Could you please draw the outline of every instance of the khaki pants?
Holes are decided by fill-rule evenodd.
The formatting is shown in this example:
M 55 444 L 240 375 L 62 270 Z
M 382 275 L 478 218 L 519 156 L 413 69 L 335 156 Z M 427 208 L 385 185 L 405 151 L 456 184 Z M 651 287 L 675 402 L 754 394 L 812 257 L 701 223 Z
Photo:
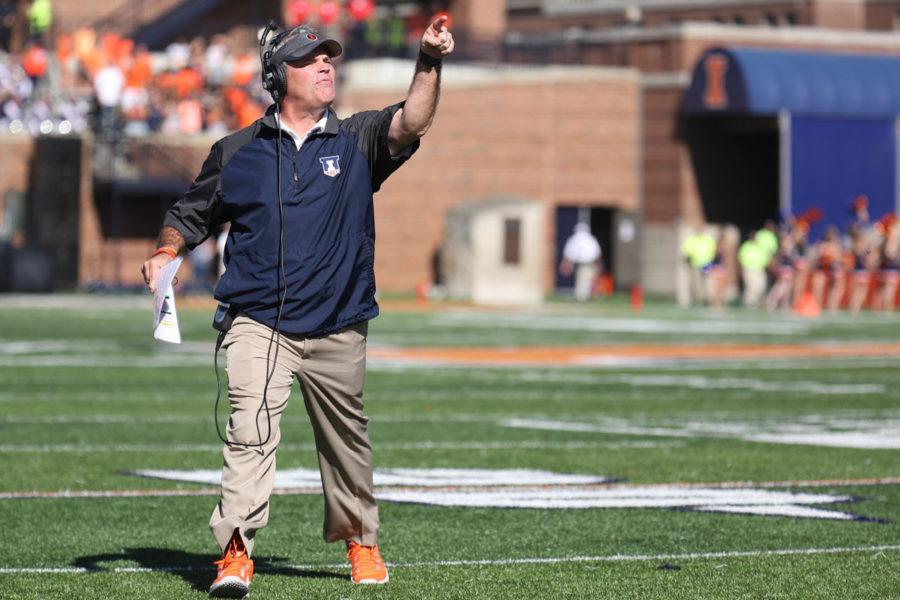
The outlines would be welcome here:
M 325 501 L 324 537 L 327 542 L 349 539 L 368 546 L 376 544 L 379 524 L 377 508 L 373 494 L 372 457 L 362 399 L 365 370 L 367 324 L 363 323 L 322 338 L 310 338 L 287 334 L 280 335 L 280 344 L 272 343 L 269 369 L 274 368 L 266 395 L 271 421 L 271 437 L 262 447 L 225 446 L 221 498 L 208 522 L 212 532 L 223 551 L 236 528 L 240 531 L 248 553 L 252 552 L 255 533 L 268 523 L 269 499 L 274 483 L 277 447 L 280 439 L 279 423 L 288 401 L 294 377 L 298 379 L 308 414 L 314 431 Z M 226 436 L 229 442 L 256 444 L 266 440 L 269 428 L 266 410 L 260 410 L 266 378 L 267 355 L 272 329 L 240 314 L 222 343 L 227 355 L 228 392 L 231 410 Z M 273 359 L 278 345 L 277 362 Z
M 763 270 L 742 268 L 742 274 L 744 286 L 743 304 L 748 307 L 756 307 L 760 306 L 766 291 L 766 272 Z
M 598 271 L 597 265 L 594 261 L 590 263 L 577 263 L 575 266 L 575 283 L 574 294 L 576 299 L 580 301 L 585 301 L 590 300 L 593 295 L 595 281 Z

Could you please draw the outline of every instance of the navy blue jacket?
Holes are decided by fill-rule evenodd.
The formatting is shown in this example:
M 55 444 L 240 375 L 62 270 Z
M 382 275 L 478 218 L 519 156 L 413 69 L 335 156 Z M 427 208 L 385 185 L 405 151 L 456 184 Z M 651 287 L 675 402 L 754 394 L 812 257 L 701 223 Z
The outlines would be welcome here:
M 279 330 L 289 333 L 320 337 L 375 317 L 379 311 L 375 300 L 373 192 L 418 149 L 418 141 L 406 148 L 400 156 L 391 158 L 388 146 L 388 126 L 402 102 L 379 111 L 359 112 L 342 121 L 330 112 L 324 130 L 311 134 L 298 152 L 294 140 L 285 132 L 278 150 L 278 132 L 272 111 L 255 123 L 216 142 L 189 190 L 166 214 L 163 224 L 181 232 L 190 250 L 228 221 L 231 225 L 225 249 L 225 272 L 214 291 L 217 300 L 230 303 L 258 322 L 275 327 L 279 295 L 279 217 L 276 149 L 281 153 L 281 189 L 284 217 L 284 268 L 286 292 Z

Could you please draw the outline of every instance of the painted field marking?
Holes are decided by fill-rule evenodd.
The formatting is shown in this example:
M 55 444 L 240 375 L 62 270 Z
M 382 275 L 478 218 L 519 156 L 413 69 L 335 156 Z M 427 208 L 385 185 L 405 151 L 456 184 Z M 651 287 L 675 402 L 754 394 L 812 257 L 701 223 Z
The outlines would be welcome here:
M 833 365 L 841 367 L 893 367 L 900 363 L 900 356 L 891 355 L 835 356 L 781 357 L 779 353 L 769 356 L 764 355 L 731 357 L 727 356 L 683 357 L 658 357 L 618 356 L 613 353 L 599 354 L 586 353 L 574 356 L 558 355 L 550 366 L 577 368 L 610 369 L 615 368 L 667 370 L 682 370 L 686 365 L 692 368 L 719 368 L 730 369 L 751 367 L 756 369 L 777 370 L 821 369 Z M 206 367 L 212 372 L 211 351 L 200 354 L 189 352 L 166 355 L 137 355 L 128 358 L 120 355 L 86 355 L 65 354 L 0 356 L 0 367 L 12 368 L 25 367 L 106 367 L 148 369 L 181 367 L 186 368 Z M 538 360 L 502 360 L 500 356 L 492 362 L 487 363 L 459 358 L 448 360 L 437 357 L 425 358 L 412 355 L 405 358 L 390 348 L 371 345 L 366 367 L 372 371 L 391 373 L 440 369 L 470 369 L 474 367 L 486 369 L 536 367 L 549 365 Z
M 602 484 L 607 489 L 653 488 L 658 487 L 686 489 L 700 488 L 705 489 L 728 488 L 732 489 L 749 488 L 791 488 L 814 487 L 863 487 L 900 484 L 900 477 L 880 478 L 762 481 L 689 482 L 681 483 L 648 483 L 640 484 L 616 483 Z M 90 490 L 0 492 L 0 500 L 37 499 L 112 498 L 142 498 L 208 496 L 219 495 L 221 491 L 217 486 L 207 488 L 175 489 Z M 273 495 L 313 494 L 321 494 L 321 484 L 317 483 L 308 487 L 274 488 Z M 443 489 L 466 489 L 472 491 L 479 491 L 490 488 L 471 486 L 448 486 Z M 404 489 L 401 485 L 390 489 Z M 414 487 L 405 489 L 417 490 L 422 488 Z
M 615 450 L 683 447 L 685 443 L 645 440 L 615 442 L 557 442 L 535 441 L 505 442 L 432 442 L 378 443 L 377 448 L 384 451 L 427 450 L 441 451 L 446 450 L 573 450 L 592 449 Z M 26 445 L 4 444 L 0 445 L 0 454 L 59 453 L 156 452 L 186 453 L 199 452 L 220 452 L 224 444 L 214 444 L 32 444 Z M 317 446 L 313 443 L 299 444 L 284 443 L 277 446 L 280 451 L 315 451 Z
M 732 488 L 722 486 L 614 485 L 615 479 L 602 476 L 567 474 L 525 469 L 448 469 L 403 468 L 399 469 L 375 469 L 374 476 L 377 499 L 385 501 L 452 507 L 563 509 L 610 508 L 675 508 L 692 511 L 857 521 L 879 521 L 843 511 L 818 508 L 813 505 L 848 503 L 856 500 L 853 496 L 822 493 L 804 493 L 737 486 Z M 134 475 L 173 481 L 217 485 L 221 480 L 221 470 L 137 470 Z M 282 488 L 313 488 L 321 480 L 318 471 L 313 469 L 291 469 L 276 472 L 275 485 Z
M 421 568 L 467 566 L 504 566 L 604 562 L 631 562 L 750 558 L 774 556 L 800 556 L 891 552 L 900 550 L 900 545 L 877 545 L 873 546 L 818 548 L 801 548 L 693 553 L 653 554 L 633 555 L 626 554 L 558 557 L 531 557 L 519 558 L 400 562 L 387 562 L 388 566 L 395 568 Z M 216 567 L 205 565 L 181 565 L 179 566 L 91 568 L 79 567 L 0 567 L 0 574 L 85 574 L 108 573 L 118 574 L 167 572 L 212 572 Z M 348 569 L 347 563 L 326 563 L 322 564 L 299 564 L 258 568 L 257 572 L 277 573 L 291 570 Z
M 631 435 L 688 438 L 722 438 L 765 443 L 791 444 L 860 449 L 900 449 L 900 419 L 890 418 L 850 420 L 845 418 L 833 420 L 826 416 L 820 416 L 818 421 L 797 419 L 795 423 L 786 424 L 756 420 L 740 421 L 662 421 L 648 424 L 634 422 L 627 419 L 605 419 L 595 423 L 575 422 L 540 419 L 507 419 L 500 421 L 501 425 L 512 428 L 561 431 L 592 432 Z
M 430 318 L 435 325 L 458 327 L 463 325 L 513 328 L 523 330 L 560 330 L 584 332 L 670 334 L 699 334 L 703 335 L 742 334 L 757 336 L 764 334 L 787 335 L 805 334 L 811 330 L 811 324 L 807 321 L 783 320 L 775 322 L 772 318 L 756 321 L 720 319 L 671 320 L 640 318 L 607 318 L 592 316 L 583 317 L 562 315 L 552 316 L 529 314 L 499 314 L 443 313 Z
M 763 392 L 785 392 L 819 394 L 853 395 L 868 394 L 883 394 L 888 390 L 884 384 L 841 384 L 810 381 L 778 381 L 728 377 L 713 377 L 693 375 L 680 376 L 672 375 L 629 375 L 609 378 L 614 382 L 619 382 L 634 386 L 681 387 L 696 389 L 744 389 Z
M 609 483 L 613 478 L 593 475 L 565 474 L 533 469 L 485 469 L 425 468 L 398 468 L 394 469 L 375 469 L 373 476 L 375 487 L 446 487 L 538 485 L 546 486 L 559 485 L 583 485 Z M 171 481 L 218 485 L 221 480 L 221 470 L 156 470 L 142 469 L 133 471 L 134 475 Z M 318 469 L 293 468 L 276 471 L 275 486 L 282 488 L 301 487 L 317 487 L 321 485 L 321 477 Z
M 738 360 L 755 359 L 797 358 L 872 357 L 900 356 L 900 343 L 844 343 L 840 344 L 709 344 L 697 345 L 631 344 L 591 346 L 467 347 L 370 347 L 367 355 L 376 361 L 398 361 L 404 364 L 418 363 L 431 365 L 452 364 L 484 366 L 489 365 L 522 366 L 590 366 L 601 365 L 667 361 L 697 361 L 731 359 Z
M 601 361 L 582 360 L 576 364 L 549 365 L 561 368 L 619 369 L 644 370 L 651 369 L 655 371 L 666 370 L 682 371 L 686 368 L 701 369 L 734 370 L 744 371 L 749 368 L 753 369 L 786 371 L 795 370 L 821 370 L 825 368 L 888 368 L 900 365 L 900 357 L 870 356 L 856 357 L 819 357 L 784 359 L 762 357 L 686 359 L 649 359 L 622 357 L 618 358 L 604 357 Z M 485 370 L 512 369 L 522 369 L 548 365 L 537 365 L 453 363 L 434 361 L 425 362 L 416 360 L 382 359 L 374 357 L 367 361 L 368 370 L 390 373 L 403 373 L 408 372 L 462 370 L 470 371 L 475 367 Z
M 900 357 L 900 343 L 845 343 L 837 344 L 680 344 L 623 344 L 568 346 L 553 346 L 481 347 L 470 345 L 458 347 L 406 347 L 370 344 L 367 355 L 374 367 L 405 366 L 473 365 L 481 368 L 503 366 L 559 366 L 588 367 L 631 366 L 636 368 L 675 363 L 705 364 L 709 362 L 790 359 L 857 359 L 862 358 L 883 359 Z M 52 341 L 46 343 L 16 342 L 11 354 L 0 354 L 0 367 L 87 367 L 158 368 L 211 366 L 211 350 L 204 346 L 166 354 L 123 356 L 119 353 L 87 355 L 81 353 L 23 354 L 23 350 L 60 349 L 55 344 L 66 344 Z

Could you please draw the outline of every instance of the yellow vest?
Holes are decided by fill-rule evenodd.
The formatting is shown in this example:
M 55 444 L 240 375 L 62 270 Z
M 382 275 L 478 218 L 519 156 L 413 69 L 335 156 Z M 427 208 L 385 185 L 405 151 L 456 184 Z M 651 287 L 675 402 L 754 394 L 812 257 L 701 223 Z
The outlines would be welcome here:
M 704 233 L 690 235 L 686 238 L 682 246 L 682 255 L 687 257 L 692 267 L 701 268 L 713 262 L 716 254 L 716 241 L 711 234 Z
M 763 271 L 771 258 L 766 249 L 761 246 L 755 239 L 750 239 L 741 244 L 738 254 L 738 260 L 742 268 L 754 271 Z
M 52 9 L 50 0 L 35 0 L 28 11 L 28 17 L 32 33 L 42 33 L 48 30 L 52 23 Z

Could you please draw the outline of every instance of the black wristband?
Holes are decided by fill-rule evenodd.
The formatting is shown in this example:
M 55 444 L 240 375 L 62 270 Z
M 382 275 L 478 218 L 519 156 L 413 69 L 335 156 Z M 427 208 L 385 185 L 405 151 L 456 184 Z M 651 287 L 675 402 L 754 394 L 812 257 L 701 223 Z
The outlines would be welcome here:
M 427 54 L 420 49 L 417 61 L 428 67 L 435 68 L 440 67 L 442 63 L 442 58 L 435 58 Z

